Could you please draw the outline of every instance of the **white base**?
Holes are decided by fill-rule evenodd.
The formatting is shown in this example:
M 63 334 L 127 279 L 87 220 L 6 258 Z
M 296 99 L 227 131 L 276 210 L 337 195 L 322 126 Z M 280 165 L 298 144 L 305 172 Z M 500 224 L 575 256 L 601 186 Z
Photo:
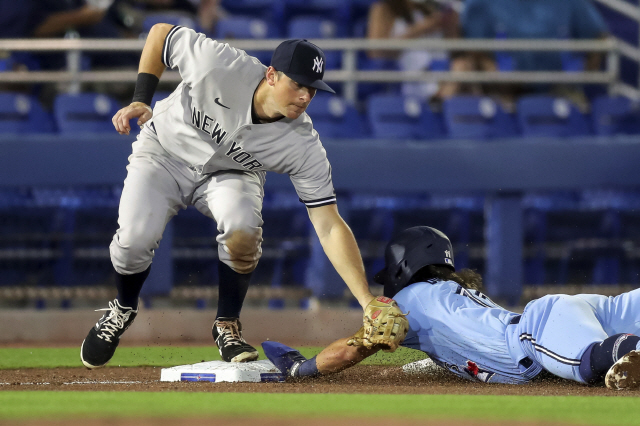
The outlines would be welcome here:
M 409 374 L 432 374 L 444 369 L 439 366 L 430 358 L 425 359 L 406 364 L 402 368 L 404 373 Z
M 284 376 L 268 359 L 244 363 L 230 363 L 222 361 L 217 361 L 203 362 L 189 365 L 185 365 L 162 369 L 160 381 L 168 382 L 189 381 L 232 382 L 284 382 Z

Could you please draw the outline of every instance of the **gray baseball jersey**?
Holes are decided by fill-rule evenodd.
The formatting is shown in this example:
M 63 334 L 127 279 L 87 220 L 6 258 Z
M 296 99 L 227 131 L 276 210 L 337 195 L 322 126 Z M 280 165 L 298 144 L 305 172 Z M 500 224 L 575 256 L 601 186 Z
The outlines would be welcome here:
M 226 44 L 211 39 L 188 28 L 174 26 L 166 36 L 161 59 L 168 68 L 179 70 L 182 81 L 173 93 L 164 100 L 157 102 L 148 126 L 157 136 L 164 149 L 199 173 L 206 174 L 226 170 L 242 170 L 263 173 L 270 171 L 289 175 L 300 199 L 307 207 L 316 207 L 335 203 L 336 199 L 331 177 L 331 168 L 324 149 L 308 115 L 304 113 L 294 120 L 284 118 L 272 123 L 254 124 L 252 120 L 252 104 L 254 92 L 264 76 L 266 67 L 255 58 Z

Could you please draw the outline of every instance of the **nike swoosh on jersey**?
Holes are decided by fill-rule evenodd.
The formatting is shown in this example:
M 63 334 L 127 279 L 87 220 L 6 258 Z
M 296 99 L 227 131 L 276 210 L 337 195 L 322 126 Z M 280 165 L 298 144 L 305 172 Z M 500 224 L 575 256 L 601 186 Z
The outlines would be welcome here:
M 220 103 L 219 100 L 221 98 L 215 98 L 214 102 L 218 105 L 224 108 L 229 109 L 230 109 L 230 108 Z

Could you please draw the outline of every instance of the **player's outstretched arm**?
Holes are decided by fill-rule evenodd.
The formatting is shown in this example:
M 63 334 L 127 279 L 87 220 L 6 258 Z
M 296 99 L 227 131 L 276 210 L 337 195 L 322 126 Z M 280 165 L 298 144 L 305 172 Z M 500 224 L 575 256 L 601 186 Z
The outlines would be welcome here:
M 311 359 L 307 359 L 297 350 L 278 342 L 268 341 L 262 343 L 263 350 L 268 359 L 287 377 L 314 377 L 320 375 L 333 373 L 341 371 L 356 364 L 377 351 L 377 347 L 371 348 L 347 346 L 349 339 L 341 339 L 333 343 L 326 348 L 319 354 Z
M 319 373 L 323 374 L 339 372 L 356 364 L 379 351 L 380 347 L 375 346 L 371 348 L 367 348 L 364 346 L 350 346 L 347 344 L 349 337 L 335 341 L 319 353 L 316 357 L 316 363 Z
M 333 266 L 345 282 L 363 309 L 369 304 L 374 297 L 371 293 L 366 278 L 363 263 L 356 241 L 350 229 L 341 217 L 335 204 L 308 209 L 309 216 L 323 248 Z
M 165 67 L 161 59 L 164 42 L 167 35 L 173 26 L 168 24 L 156 24 L 151 28 L 141 55 L 138 72 L 138 80 L 136 84 L 136 89 L 133 100 L 131 104 L 119 110 L 112 119 L 112 123 L 119 134 L 129 134 L 131 129 L 129 123 L 131 119 L 138 118 L 137 124 L 141 126 L 152 117 L 151 100 L 160 77 L 164 71 Z

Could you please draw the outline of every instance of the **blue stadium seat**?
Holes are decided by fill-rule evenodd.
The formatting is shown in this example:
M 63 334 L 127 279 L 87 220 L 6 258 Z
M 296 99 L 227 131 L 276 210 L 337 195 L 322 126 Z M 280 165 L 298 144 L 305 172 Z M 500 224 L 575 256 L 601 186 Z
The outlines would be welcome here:
M 337 25 L 337 37 L 349 37 L 350 31 L 351 5 L 349 1 L 341 0 L 284 0 L 275 3 L 274 14 L 275 23 L 286 28 L 292 19 L 299 16 L 315 16 L 321 18 L 333 20 Z
M 355 27 L 358 22 L 366 21 L 368 17 L 370 8 L 372 4 L 378 0 L 350 0 L 350 4 L 351 10 L 350 14 L 351 16 L 351 27 L 354 37 L 359 37 L 354 32 L 356 31 Z
M 50 114 L 44 111 L 38 100 L 33 97 L 17 93 L 4 92 L 0 94 L 0 133 L 31 133 L 54 132 L 54 127 L 53 120 Z
M 351 28 L 351 36 L 355 38 L 365 38 L 367 35 L 367 19 L 366 17 L 358 19 L 354 22 Z
M 274 30 L 272 25 L 266 20 L 254 17 L 246 17 L 239 16 L 223 18 L 217 22 L 214 36 L 218 39 L 262 39 L 274 37 Z M 271 51 L 248 51 L 247 53 L 257 58 L 265 65 L 269 65 L 272 53 Z
M 601 135 L 628 134 L 636 134 L 640 133 L 640 104 L 623 97 L 613 97 L 603 96 L 595 99 L 592 103 L 592 117 L 594 130 L 596 134 Z
M 317 93 L 307 109 L 307 112 L 312 119 L 314 128 L 318 131 L 321 139 L 328 138 L 361 138 L 367 136 L 364 120 L 353 106 L 350 105 L 338 96 L 327 93 Z
M 9 56 L 4 58 L 0 58 L 0 72 L 4 72 L 12 70 L 14 64 L 13 60 L 11 56 Z
M 640 192 L 636 192 L 634 205 L 625 210 L 620 213 L 621 229 L 621 233 L 628 241 L 640 241 Z M 636 286 L 640 286 L 640 257 L 633 255 L 630 249 L 625 256 L 623 281 Z M 627 248 L 633 247 L 630 245 L 626 245 Z
M 565 283 L 575 283 L 581 281 L 588 284 L 617 284 L 621 282 L 622 263 L 624 256 L 624 248 L 622 244 L 620 216 L 618 211 L 611 209 L 604 209 L 600 210 L 584 210 L 572 213 L 569 219 L 574 227 L 580 227 L 582 236 L 568 241 L 566 255 L 561 262 L 561 277 Z
M 222 0 L 221 5 L 223 9 L 233 16 L 255 17 L 263 19 L 273 23 L 274 11 L 278 10 L 280 1 L 272 0 Z M 274 24 L 274 28 L 277 32 L 278 26 Z M 278 32 L 274 36 L 279 36 L 283 35 Z
M 88 132 L 104 133 L 105 132 L 113 132 L 114 130 L 111 120 L 113 116 L 119 109 L 119 104 L 113 99 L 105 95 L 94 93 L 83 93 L 76 95 L 61 94 L 57 96 L 54 103 L 54 114 L 58 128 L 61 133 Z M 138 126 L 132 126 L 133 129 Z
M 215 221 L 201 213 L 195 207 L 191 206 L 185 210 L 179 211 L 177 215 L 172 219 L 174 235 L 173 239 L 174 261 L 174 280 L 177 285 L 212 285 L 218 283 L 217 264 L 217 255 L 218 245 L 215 239 L 218 233 Z
M 365 100 L 373 94 L 400 94 L 401 83 L 386 83 L 364 82 L 360 82 L 357 87 L 358 97 L 359 100 Z M 365 71 L 395 71 L 399 70 L 397 61 L 390 59 L 370 59 L 363 50 L 357 54 L 357 69 Z
M 0 285 L 17 285 L 31 283 L 39 285 L 67 284 L 58 280 L 56 274 L 64 250 L 65 242 L 60 237 L 64 229 L 64 218 L 60 209 L 48 206 L 34 206 L 33 200 L 29 197 L 22 200 L 14 199 L 12 203 L 0 207 L 0 270 Z
M 570 52 L 562 52 L 561 55 L 562 70 L 566 72 L 581 72 L 585 70 L 585 58 L 584 54 L 580 53 Z
M 373 195 L 365 193 L 353 193 L 348 199 L 340 202 L 344 217 L 354 234 L 359 246 L 369 281 L 373 280 L 373 275 L 384 267 L 384 247 L 394 233 L 394 212 L 421 203 L 421 196 L 409 196 L 399 197 L 380 195 Z
M 585 208 L 600 211 L 601 219 L 598 230 L 600 241 L 600 247 L 587 247 L 594 258 L 592 279 L 595 284 L 639 283 L 640 279 L 637 268 L 640 264 L 630 249 L 633 245 L 633 241 L 640 241 L 640 192 L 631 190 L 624 191 L 611 189 L 582 190 L 582 200 L 581 205 Z
M 298 196 L 294 191 L 269 191 L 265 195 L 262 213 L 263 221 L 263 254 L 252 278 L 253 284 L 266 284 L 276 288 L 286 286 L 302 286 L 305 282 L 305 276 L 310 256 L 310 239 L 311 224 L 308 218 L 307 211 L 299 201 Z M 268 299 L 268 308 L 279 309 L 285 307 L 285 300 L 280 298 Z
M 528 194 L 522 202 L 525 209 L 524 224 L 524 235 L 528 254 L 525 260 L 525 284 L 617 284 L 633 278 L 625 267 L 625 239 L 632 240 L 632 236 L 627 235 L 625 219 L 622 214 L 626 208 L 634 209 L 635 203 L 633 195 L 604 190 L 591 190 L 579 192 L 556 192 L 542 195 Z
M 444 137 L 443 127 L 439 116 L 430 110 L 428 106 L 416 99 L 395 95 L 371 95 L 367 102 L 367 111 L 370 128 L 371 127 L 374 138 L 404 139 L 434 139 Z
M 447 58 L 435 58 L 430 62 L 429 66 L 429 70 L 432 71 L 449 71 L 451 67 L 451 63 L 449 59 Z
M 82 206 L 75 211 L 75 220 L 73 232 L 73 282 L 78 285 L 105 285 L 114 277 L 115 273 L 110 258 L 108 248 L 114 234 L 118 227 L 117 221 L 118 215 L 117 199 L 107 190 L 97 191 L 83 191 L 79 194 Z
M 499 71 L 504 72 L 509 72 L 514 71 L 515 67 L 514 59 L 512 53 L 508 51 L 496 51 L 494 54 L 496 64 Z M 503 31 L 499 31 L 496 35 L 496 40 L 504 40 L 508 38 L 507 34 Z
M 267 21 L 259 18 L 251 17 L 238 16 L 236 17 L 229 17 L 219 20 L 216 26 L 215 34 L 216 38 L 223 39 L 260 39 L 269 38 L 272 34 L 273 31 Z
M 448 131 L 449 136 L 455 138 L 486 138 L 509 137 L 518 134 L 514 117 L 504 111 L 500 105 L 490 98 L 477 96 L 460 96 L 446 100 L 443 105 L 443 111 L 444 121 Z
M 527 193 L 523 199 L 523 233 L 526 256 L 524 260 L 524 284 L 537 285 L 555 283 L 560 284 L 562 257 L 550 256 L 547 249 L 548 244 L 559 245 L 576 238 L 579 230 L 566 229 L 565 223 L 570 222 L 572 215 L 578 214 L 578 202 L 579 196 L 574 192 L 555 192 L 551 193 Z
M 587 118 L 569 101 L 565 99 L 542 95 L 537 96 L 525 96 L 519 99 L 517 105 L 517 110 L 518 120 L 524 136 L 566 137 L 586 135 L 590 133 Z
M 335 21 L 326 18 L 313 16 L 301 16 L 290 19 L 288 26 L 287 38 L 313 39 L 322 38 L 333 38 L 337 37 L 337 25 Z M 325 69 L 335 69 L 340 68 L 341 58 L 341 52 L 337 51 L 325 51 L 326 62 Z
M 333 20 L 321 17 L 313 16 L 300 16 L 291 19 L 288 25 L 288 34 L 290 38 L 304 38 L 308 39 L 313 38 L 336 38 L 337 34 L 337 25 Z

